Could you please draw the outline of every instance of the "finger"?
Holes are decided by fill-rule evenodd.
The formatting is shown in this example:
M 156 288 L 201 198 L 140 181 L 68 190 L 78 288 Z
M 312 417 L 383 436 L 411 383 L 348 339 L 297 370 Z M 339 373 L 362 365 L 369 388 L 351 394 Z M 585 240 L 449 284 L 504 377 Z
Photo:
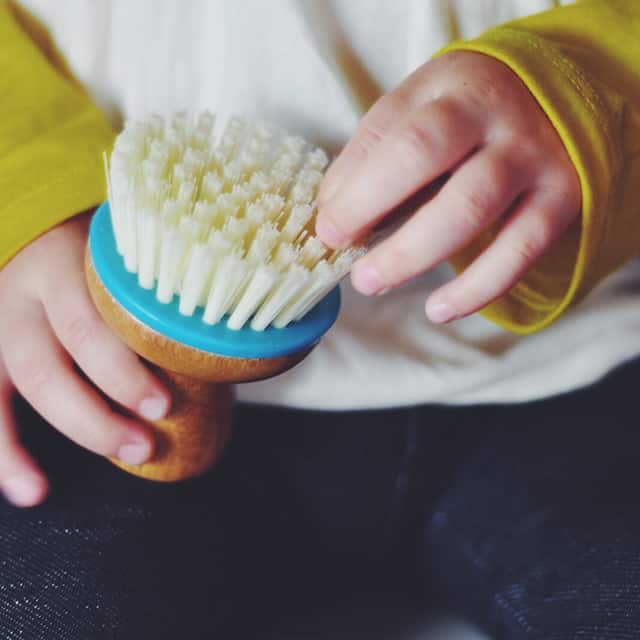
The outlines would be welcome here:
M 13 389 L 1 357 L 0 360 L 0 489 L 6 498 L 16 506 L 29 507 L 42 502 L 48 492 L 48 484 L 46 478 L 35 462 L 26 451 L 19 441 L 17 430 L 11 408 L 11 400 Z
M 386 214 L 420 189 L 448 170 L 466 156 L 481 142 L 482 130 L 473 119 L 469 118 L 461 111 L 456 102 L 443 98 L 426 104 L 404 119 L 389 132 L 342 185 L 330 201 L 320 205 L 316 228 L 319 237 L 332 247 L 342 246 L 360 237 Z
M 490 246 L 457 277 L 433 293 L 426 302 L 426 313 L 430 320 L 436 323 L 444 323 L 473 313 L 505 294 L 516 284 L 561 235 L 575 218 L 578 208 L 567 204 L 570 200 L 557 193 L 547 192 L 532 192 L 517 206 L 511 217 Z
M 400 91 L 395 91 L 381 97 L 369 110 L 361 120 L 355 134 L 332 163 L 326 173 L 319 190 L 317 200 L 319 206 L 331 199 L 344 178 L 352 173 L 355 167 L 364 160 L 379 143 L 393 125 L 397 122 L 399 115 L 405 113 L 409 107 L 408 101 Z
M 78 444 L 101 455 L 116 457 L 129 464 L 141 464 L 150 458 L 152 451 L 152 438 L 147 428 L 143 425 L 111 411 L 104 400 L 74 371 L 70 357 L 57 340 L 47 321 L 44 311 L 40 305 L 33 304 L 14 309 L 10 317 L 2 319 L 2 333 L 13 336 L 13 341 L 2 344 L 2 352 L 7 370 L 18 390 L 41 415 L 56 428 Z
M 502 215 L 511 205 L 523 189 L 530 178 L 504 151 L 496 148 L 488 148 L 473 156 L 457 170 L 433 200 L 422 207 L 392 235 L 372 250 L 354 265 L 351 276 L 354 287 L 363 294 L 376 294 L 399 285 L 437 265 L 466 245 Z
M 321 185 L 317 200 L 318 204 L 326 202 L 334 195 L 340 185 L 371 152 L 394 125 L 417 105 L 433 99 L 440 75 L 437 69 L 442 64 L 439 58 L 426 63 L 414 71 L 394 90 L 378 99 L 363 117 L 355 134 L 329 168 Z
M 112 399 L 149 420 L 158 420 L 167 414 L 170 403 L 169 394 L 137 357 L 104 323 L 97 312 L 86 287 L 82 271 L 69 268 L 67 279 L 54 291 L 43 292 L 43 302 L 47 316 L 56 335 L 78 365 L 97 386 Z

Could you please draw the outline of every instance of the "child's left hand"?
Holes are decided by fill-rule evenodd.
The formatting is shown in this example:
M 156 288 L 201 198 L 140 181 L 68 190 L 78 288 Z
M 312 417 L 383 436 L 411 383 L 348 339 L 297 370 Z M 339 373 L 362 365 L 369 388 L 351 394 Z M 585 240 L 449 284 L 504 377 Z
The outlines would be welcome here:
M 357 262 L 352 271 L 353 287 L 365 294 L 380 294 L 413 278 L 451 257 L 502 216 L 509 216 L 492 244 L 460 275 L 430 295 L 426 305 L 427 316 L 434 322 L 448 322 L 479 310 L 514 286 L 581 212 L 581 193 L 578 175 L 556 131 L 524 84 L 506 65 L 490 57 L 472 52 L 453 52 L 422 65 L 395 90 L 381 98 L 364 117 L 356 133 L 329 170 L 319 192 L 317 234 L 332 248 L 358 239 L 407 198 L 448 171 L 452 175 L 433 199 L 421 207 L 394 233 Z

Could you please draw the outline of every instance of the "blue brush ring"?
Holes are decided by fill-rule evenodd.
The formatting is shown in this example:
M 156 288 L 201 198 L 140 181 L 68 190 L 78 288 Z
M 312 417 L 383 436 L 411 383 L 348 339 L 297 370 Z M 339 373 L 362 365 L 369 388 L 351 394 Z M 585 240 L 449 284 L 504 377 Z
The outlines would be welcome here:
M 138 320 L 150 328 L 172 340 L 206 352 L 224 356 L 253 359 L 281 357 L 315 345 L 336 321 L 340 305 L 340 291 L 338 285 L 306 315 L 299 321 L 293 322 L 283 329 L 269 327 L 263 331 L 254 331 L 248 325 L 239 330 L 232 330 L 226 327 L 226 317 L 213 326 L 202 322 L 202 309 L 198 308 L 192 317 L 179 314 L 177 295 L 170 304 L 160 303 L 155 296 L 155 290 L 147 290 L 138 285 L 137 274 L 128 273 L 124 266 L 124 260 L 117 252 L 108 202 L 104 202 L 95 213 L 91 222 L 89 234 L 89 244 L 94 267 L 104 286 L 120 305 Z

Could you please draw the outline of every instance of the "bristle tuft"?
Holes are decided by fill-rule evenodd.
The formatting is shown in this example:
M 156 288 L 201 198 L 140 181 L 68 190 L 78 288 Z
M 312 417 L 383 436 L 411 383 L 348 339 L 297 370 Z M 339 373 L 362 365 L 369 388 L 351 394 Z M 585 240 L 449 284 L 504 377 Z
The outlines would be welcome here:
M 228 328 L 239 329 L 250 323 L 252 330 L 261 331 L 270 326 L 282 327 L 303 317 L 346 275 L 362 250 L 353 248 L 331 252 L 313 233 L 316 212 L 313 204 L 329 158 L 322 149 L 310 147 L 301 137 L 288 135 L 267 124 L 249 125 L 241 118 L 230 118 L 216 144 L 214 140 L 215 116 L 206 110 L 195 118 L 182 111 L 167 119 L 155 114 L 140 122 L 128 123 L 118 137 L 112 155 L 104 158 L 113 228 L 118 252 L 122 255 L 126 269 L 137 274 L 140 287 L 156 290 L 157 300 L 169 304 L 177 293 L 179 313 L 189 316 L 200 313 L 204 323 L 215 324 L 226 318 Z

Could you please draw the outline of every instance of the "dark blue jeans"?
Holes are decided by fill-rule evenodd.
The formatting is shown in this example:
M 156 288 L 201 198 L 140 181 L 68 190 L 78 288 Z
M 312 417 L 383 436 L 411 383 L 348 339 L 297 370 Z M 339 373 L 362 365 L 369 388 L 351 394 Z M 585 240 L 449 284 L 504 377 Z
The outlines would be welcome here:
M 530 405 L 455 408 L 429 406 L 394 411 L 321 413 L 240 406 L 233 441 L 221 465 L 202 478 L 179 485 L 161 485 L 135 479 L 64 440 L 23 406 L 19 407 L 25 440 L 52 478 L 53 494 L 42 507 L 22 511 L 0 503 L 0 637 L 56 640 L 154 638 L 277 637 L 275 630 L 295 626 L 295 619 L 359 607 L 430 606 L 436 598 L 458 608 L 501 640 L 640 639 L 640 431 L 636 422 L 640 363 L 631 363 L 589 389 Z

